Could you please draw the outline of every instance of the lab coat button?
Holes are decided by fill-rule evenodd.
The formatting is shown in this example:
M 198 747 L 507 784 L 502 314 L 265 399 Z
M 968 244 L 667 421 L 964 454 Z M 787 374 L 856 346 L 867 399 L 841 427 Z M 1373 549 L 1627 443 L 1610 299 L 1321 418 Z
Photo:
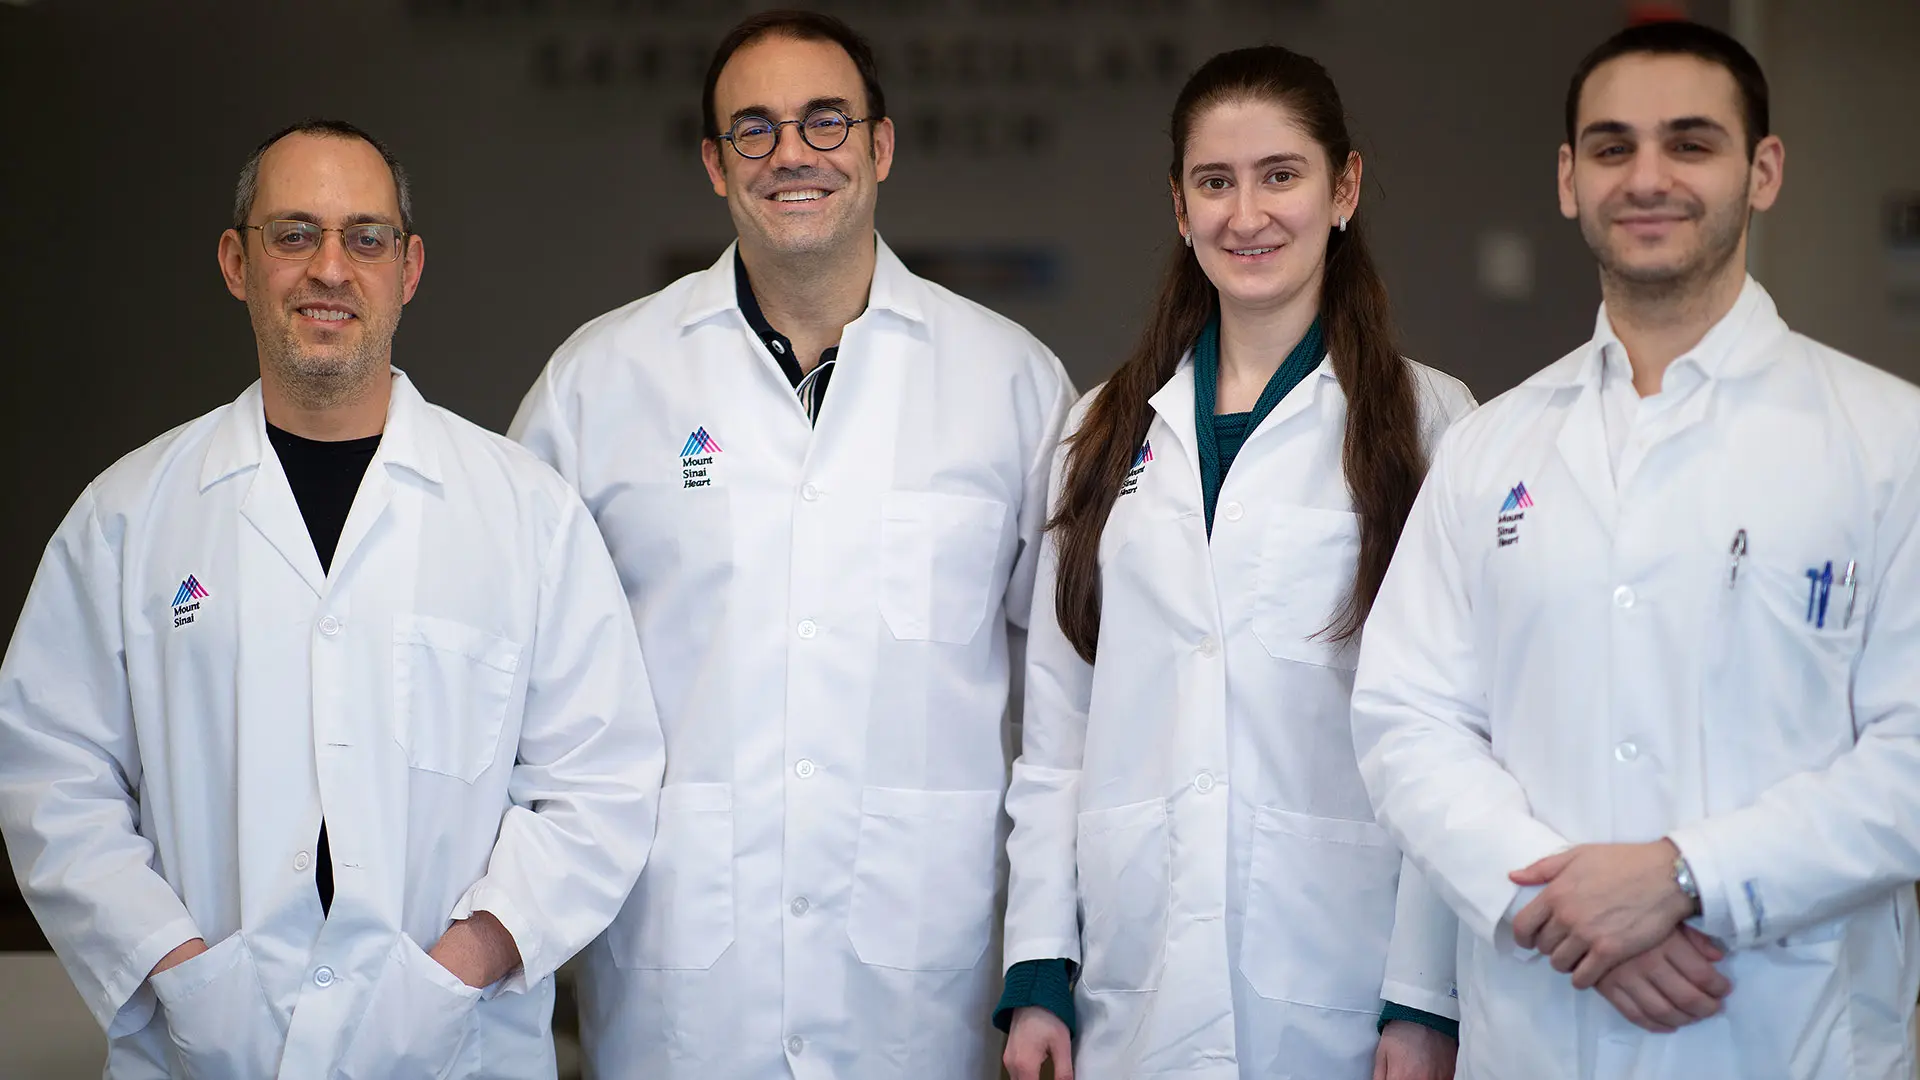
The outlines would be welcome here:
M 340 628 L 340 623 L 333 615 L 322 616 L 318 624 L 318 629 L 324 636 L 331 637 L 337 634 Z
M 311 865 L 311 857 L 309 853 L 305 851 L 301 851 L 295 857 L 293 861 L 293 866 L 296 872 L 305 872 Z
M 1198 650 L 1203 657 L 1211 658 L 1217 655 L 1218 651 L 1218 644 L 1215 638 L 1208 636 L 1203 638 L 1199 645 Z
M 810 482 L 803 485 L 801 492 L 802 497 L 805 501 L 812 502 L 818 500 L 820 492 L 816 485 Z
M 815 764 L 809 759 L 800 759 L 794 767 L 795 775 L 802 779 L 807 779 L 813 776 L 816 770 Z
M 1616 746 L 1615 753 L 1616 759 L 1624 764 L 1636 760 L 1639 755 L 1639 749 L 1636 743 L 1630 740 L 1621 742 Z
M 1194 789 L 1201 794 L 1209 793 L 1213 788 L 1215 783 L 1214 779 L 1210 773 L 1203 771 L 1197 775 L 1193 782 Z
M 1636 599 L 1634 591 L 1629 587 L 1623 585 L 1616 588 L 1613 594 L 1613 601 L 1616 606 L 1623 609 L 1631 608 L 1634 604 Z
M 817 633 L 817 624 L 811 619 L 801 620 L 797 628 L 797 633 L 800 638 L 807 640 L 813 639 Z
M 1244 514 L 1243 505 L 1237 502 L 1229 502 L 1222 508 L 1225 519 L 1231 522 L 1236 522 L 1241 520 Z
M 790 905 L 790 910 L 793 915 L 797 917 L 805 915 L 810 908 L 810 903 L 806 897 L 798 897 L 793 900 Z
M 316 986 L 323 988 L 329 987 L 334 982 L 335 976 L 331 968 L 323 965 L 317 968 L 313 975 L 313 981 Z
M 789 1054 L 794 1055 L 802 1054 L 805 1044 L 804 1040 L 798 1035 L 792 1035 L 786 1041 L 786 1049 Z

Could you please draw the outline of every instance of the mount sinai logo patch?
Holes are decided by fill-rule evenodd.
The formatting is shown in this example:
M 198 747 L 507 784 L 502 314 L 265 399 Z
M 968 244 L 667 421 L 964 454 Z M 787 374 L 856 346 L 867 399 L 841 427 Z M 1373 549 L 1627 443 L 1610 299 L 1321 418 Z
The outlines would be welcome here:
M 197 579 L 195 575 L 191 574 L 180 583 L 172 600 L 171 607 L 173 619 L 172 624 L 175 630 L 195 622 L 204 602 L 212 595 Z

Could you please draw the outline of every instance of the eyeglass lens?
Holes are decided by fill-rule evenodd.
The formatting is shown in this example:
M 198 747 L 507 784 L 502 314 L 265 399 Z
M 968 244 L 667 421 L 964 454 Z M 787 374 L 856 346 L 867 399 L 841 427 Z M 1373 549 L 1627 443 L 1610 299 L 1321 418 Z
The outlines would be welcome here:
M 837 109 L 821 108 L 809 112 L 798 124 L 802 138 L 814 149 L 822 152 L 836 149 L 845 142 L 852 125 L 848 117 Z M 742 155 L 752 158 L 764 157 L 771 153 L 777 144 L 779 130 L 786 123 L 776 123 L 761 117 L 748 116 L 736 122 L 731 132 L 733 145 Z
M 311 222 L 292 220 L 277 220 L 267 223 L 262 233 L 268 252 L 278 258 L 302 260 L 311 258 L 321 247 L 327 230 Z M 341 228 L 343 246 L 348 255 L 357 261 L 373 263 L 390 262 L 397 257 L 399 249 L 399 230 L 393 226 L 379 223 L 362 223 Z

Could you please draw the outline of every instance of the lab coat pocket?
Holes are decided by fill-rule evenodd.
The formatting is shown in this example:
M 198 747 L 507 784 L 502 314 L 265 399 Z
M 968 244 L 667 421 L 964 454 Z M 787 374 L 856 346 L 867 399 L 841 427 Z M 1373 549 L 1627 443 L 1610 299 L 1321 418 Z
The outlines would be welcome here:
M 857 859 L 850 905 L 848 935 L 860 960 L 870 966 L 919 971 L 970 970 L 978 965 L 991 937 L 997 876 L 998 826 L 1002 797 L 998 791 L 929 791 L 870 787 L 863 789 Z
M 1272 507 L 1262 544 L 1252 610 L 1255 634 L 1271 657 L 1328 667 L 1355 668 L 1358 654 L 1357 641 L 1333 642 L 1323 634 L 1345 603 L 1352 588 L 1359 549 L 1359 518 L 1355 513 L 1296 506 Z
M 467 985 L 429 956 L 410 938 L 400 933 L 392 945 L 385 966 L 369 992 L 359 1025 L 349 1040 L 334 1075 L 340 1080 L 433 1080 L 455 1074 L 455 1066 L 472 1041 L 475 1024 L 474 1012 L 482 991 Z
M 1756 560 L 1743 566 L 1733 588 L 1719 588 L 1723 617 L 1709 645 L 1709 674 L 1702 684 L 1702 707 L 1709 744 L 1728 748 L 1712 763 L 1709 789 L 1716 793 L 1705 810 L 1712 814 L 1746 806 L 1766 790 L 1790 776 L 1825 764 L 1850 748 L 1856 739 L 1851 706 L 1852 672 L 1863 643 L 1864 611 L 1847 614 L 1851 593 L 1837 581 L 1830 585 L 1823 613 L 1818 582 L 1809 580 L 1804 567 Z
M 271 1076 L 277 1070 L 285 1035 L 263 989 L 251 951 L 240 932 L 235 932 L 202 954 L 149 978 L 158 1001 L 180 1074 L 192 1080 L 223 1080 Z
M 394 734 L 413 768 L 453 776 L 470 784 L 498 759 L 501 732 L 512 695 L 521 649 L 518 644 L 465 624 L 446 619 L 416 614 L 395 614 L 393 672 L 395 721 Z
M 1783 1063 L 1792 1062 L 1794 1077 L 1895 1076 L 1895 1071 L 1863 1070 L 1855 1054 L 1870 1043 L 1892 1048 L 1911 1041 L 1912 1001 L 1885 1001 L 1883 1009 L 1859 1009 L 1860 973 L 1847 955 L 1843 919 L 1778 942 L 1734 951 L 1718 966 L 1737 989 L 1727 1000 L 1726 1015 L 1732 1027 L 1733 1059 L 1725 1062 L 1725 1075 L 1744 1077 L 1784 1077 Z M 1878 1032 L 1871 1031 L 1874 1013 L 1880 1021 Z M 1896 1075 L 1910 1075 L 1911 1062 Z
M 991 499 L 926 492 L 890 492 L 883 495 L 881 507 L 879 604 L 884 618 L 895 639 L 969 644 L 978 630 L 997 591 L 993 587 L 1007 515 L 1007 505 Z
M 607 933 L 615 965 L 626 969 L 708 970 L 734 941 L 734 826 L 730 783 L 674 783 L 662 787 L 656 837 L 637 885 Z
M 1264 806 L 1257 811 L 1253 834 L 1246 910 L 1239 960 L 1240 970 L 1259 996 L 1328 1009 L 1372 1013 L 1378 1010 L 1395 909 L 1401 856 L 1384 830 L 1372 822 L 1318 817 Z
M 1165 799 L 1153 800 L 1079 814 L 1076 844 L 1084 961 L 1080 984 L 1090 993 L 1156 991 L 1164 962 L 1170 899 L 1171 848 Z

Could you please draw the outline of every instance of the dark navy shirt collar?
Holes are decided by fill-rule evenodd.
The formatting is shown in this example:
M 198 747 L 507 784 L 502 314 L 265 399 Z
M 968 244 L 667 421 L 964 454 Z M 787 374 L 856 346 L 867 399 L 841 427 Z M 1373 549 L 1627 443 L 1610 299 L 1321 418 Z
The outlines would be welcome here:
M 737 303 L 746 321 L 767 348 L 788 378 L 793 387 L 798 388 L 804 376 L 794 352 L 791 340 L 774 328 L 766 318 L 753 292 L 746 267 L 736 246 L 734 264 Z M 838 345 L 825 349 L 820 358 L 820 364 L 836 361 Z

